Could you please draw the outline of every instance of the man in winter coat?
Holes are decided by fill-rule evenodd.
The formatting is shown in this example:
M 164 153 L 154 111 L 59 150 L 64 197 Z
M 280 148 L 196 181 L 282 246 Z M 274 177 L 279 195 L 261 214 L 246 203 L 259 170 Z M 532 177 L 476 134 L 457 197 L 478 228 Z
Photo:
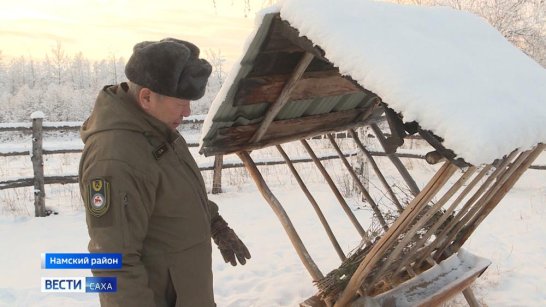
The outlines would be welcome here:
M 190 101 L 202 98 L 211 69 L 210 63 L 199 58 L 199 48 L 188 42 L 169 38 L 156 42 L 142 42 L 136 45 L 125 69 L 126 76 L 130 82 L 106 87 L 99 93 L 92 114 L 82 126 L 81 136 L 85 146 L 80 163 L 79 175 L 80 189 L 86 208 L 86 219 L 90 238 L 89 251 L 99 253 L 121 253 L 123 257 L 121 270 L 93 270 L 94 276 L 115 276 L 117 280 L 117 293 L 100 293 L 101 306 L 214 306 L 211 260 L 211 236 L 218 246 L 226 262 L 245 264 L 250 255 L 246 247 L 218 213 L 218 206 L 208 199 L 203 179 L 183 137 L 176 130 L 183 117 L 190 115 Z

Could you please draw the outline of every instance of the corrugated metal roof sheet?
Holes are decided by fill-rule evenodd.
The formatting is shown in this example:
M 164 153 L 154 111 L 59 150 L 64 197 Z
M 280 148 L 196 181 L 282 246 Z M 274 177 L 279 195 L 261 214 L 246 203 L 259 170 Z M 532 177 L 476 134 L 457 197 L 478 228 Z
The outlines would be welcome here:
M 208 155 L 207 147 L 214 146 L 215 140 L 219 135 L 220 130 L 232 127 L 254 125 L 258 127 L 273 102 L 269 102 L 240 105 L 234 105 L 241 86 L 246 86 L 249 82 L 242 84 L 241 80 L 249 77 L 258 78 L 260 82 L 267 82 L 268 78 L 278 78 L 279 74 L 274 72 L 267 74 L 261 79 L 262 74 L 276 69 L 275 64 L 282 63 L 288 65 L 293 65 L 293 60 L 298 51 L 288 52 L 281 50 L 281 56 L 275 58 L 275 51 L 268 50 L 264 52 L 263 48 L 276 48 L 284 43 L 283 38 L 278 36 L 282 30 L 280 26 L 274 27 L 282 22 L 277 14 L 267 14 L 262 22 L 242 59 L 240 67 L 223 101 L 214 115 L 210 129 L 203 139 L 201 151 Z M 296 100 L 289 100 L 276 116 L 274 121 L 296 119 L 323 114 L 361 108 L 367 104 L 370 97 L 377 97 L 371 93 L 363 91 L 354 91 L 347 94 L 323 97 L 314 97 L 310 99 Z M 319 72 L 329 67 L 336 74 L 341 77 L 331 63 L 325 62 L 323 58 L 315 58 L 307 71 Z M 265 62 L 268 66 L 264 64 L 264 59 L 270 59 L 277 62 Z M 277 70 L 283 73 L 288 68 Z M 250 83 L 248 86 L 262 86 Z M 362 108 L 354 111 L 362 113 Z M 286 24 L 281 25 L 286 29 Z M 333 75 L 330 70 L 328 75 Z M 261 65 L 258 69 L 255 65 Z M 300 49 L 299 53 L 304 54 Z

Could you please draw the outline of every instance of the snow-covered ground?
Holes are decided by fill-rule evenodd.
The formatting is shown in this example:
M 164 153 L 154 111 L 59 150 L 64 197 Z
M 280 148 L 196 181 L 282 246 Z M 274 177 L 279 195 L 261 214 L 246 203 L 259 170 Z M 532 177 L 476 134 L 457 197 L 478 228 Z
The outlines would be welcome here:
M 276 216 L 241 169 L 231 169 L 224 172 L 225 193 L 209 196 L 220 205 L 221 213 L 248 246 L 253 258 L 244 266 L 231 267 L 225 264 L 217 250 L 213 252 L 213 268 L 215 279 L 215 295 L 218 306 L 295 306 L 316 292 L 310 277 L 294 251 Z M 33 200 L 23 188 L 0 194 L 2 213 L 0 220 L 0 306 L 98 306 L 98 297 L 94 294 L 58 294 L 40 292 L 40 278 L 47 276 L 91 276 L 87 270 L 40 270 L 40 254 L 46 252 L 85 252 L 88 239 L 84 214 L 76 185 L 49 186 L 47 203 L 61 213 L 47 218 L 31 218 Z M 546 243 L 544 239 L 546 211 L 546 171 L 529 170 L 465 245 L 469 251 L 491 260 L 492 264 L 475 285 L 475 293 L 480 301 L 490 306 L 546 306 Z M 312 256 L 324 274 L 338 266 L 337 257 L 308 202 L 284 166 L 262 168 L 274 192 L 286 209 Z M 348 252 L 358 244 L 358 236 L 326 184 L 318 180 L 318 173 L 308 164 L 298 164 L 298 168 L 310 184 L 344 251 Z M 77 163 L 77 155 L 73 154 L 64 156 L 49 157 L 50 172 L 62 170 L 72 173 Z M 421 186 L 432 175 L 435 168 L 416 160 L 404 160 Z M 365 228 L 369 226 L 370 211 L 362 208 L 356 197 L 349 197 L 348 202 Z M 3 175 L 16 171 L 7 169 L 9 163 L 4 161 L 0 166 Z M 24 210 L 4 210 L 10 199 L 13 207 L 24 206 Z M 461 295 L 447 305 L 465 305 Z M 344 178 L 334 172 L 334 178 L 343 186 Z M 546 165 L 546 155 L 542 154 L 537 163 Z M 387 166 L 389 161 L 378 159 L 381 165 Z M 210 181 L 210 172 L 205 172 L 205 178 Z M 297 150 L 288 148 L 290 153 L 297 154 Z

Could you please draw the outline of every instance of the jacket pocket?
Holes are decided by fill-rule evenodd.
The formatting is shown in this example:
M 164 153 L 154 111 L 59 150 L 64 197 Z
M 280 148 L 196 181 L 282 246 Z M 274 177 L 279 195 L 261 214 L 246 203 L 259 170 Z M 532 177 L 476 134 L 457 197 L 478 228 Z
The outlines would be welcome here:
M 129 237 L 129 230 L 128 215 L 127 210 L 129 210 L 129 204 L 128 193 L 122 191 L 121 196 L 121 207 L 120 211 L 121 211 L 120 217 L 121 221 L 121 227 L 122 237 L 123 247 L 128 247 L 129 245 L 130 238 Z

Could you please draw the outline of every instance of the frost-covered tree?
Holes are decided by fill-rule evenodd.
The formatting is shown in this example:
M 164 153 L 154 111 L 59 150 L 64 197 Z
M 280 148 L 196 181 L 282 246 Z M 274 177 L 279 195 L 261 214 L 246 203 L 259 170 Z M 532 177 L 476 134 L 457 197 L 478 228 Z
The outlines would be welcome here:
M 504 36 L 512 43 L 533 58 L 544 67 L 546 67 L 546 0 L 390 0 L 399 3 L 426 5 L 440 5 L 449 6 L 459 10 L 469 11 L 483 17 Z
M 90 84 L 90 77 L 91 73 L 90 64 L 89 60 L 85 57 L 81 51 L 74 55 L 69 65 L 69 72 L 71 76 L 71 82 L 73 83 L 74 87 L 81 90 L 89 86 Z
M 54 47 L 50 49 L 50 54 L 46 54 L 46 61 L 49 65 L 49 69 L 53 78 L 54 78 L 59 86 L 64 80 L 64 74 L 66 70 L 67 66 L 68 58 L 62 46 L 61 42 L 58 41 Z
M 212 102 L 216 96 L 220 89 L 226 77 L 226 74 L 224 70 L 224 66 L 226 61 L 220 50 L 215 51 L 213 50 L 206 50 L 206 57 L 213 69 L 208 81 L 206 90 L 204 96 L 200 99 L 192 103 L 192 114 L 206 114 L 208 111 Z

